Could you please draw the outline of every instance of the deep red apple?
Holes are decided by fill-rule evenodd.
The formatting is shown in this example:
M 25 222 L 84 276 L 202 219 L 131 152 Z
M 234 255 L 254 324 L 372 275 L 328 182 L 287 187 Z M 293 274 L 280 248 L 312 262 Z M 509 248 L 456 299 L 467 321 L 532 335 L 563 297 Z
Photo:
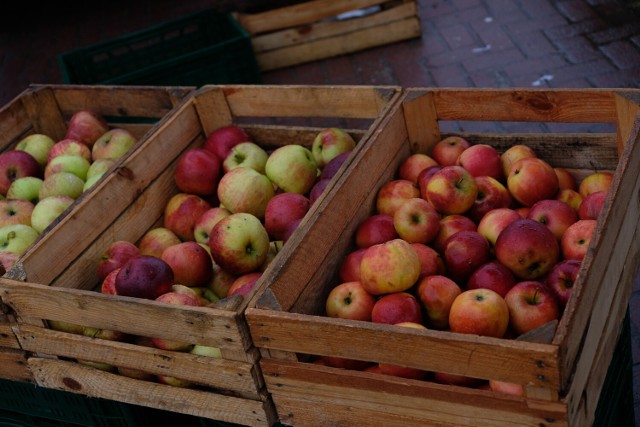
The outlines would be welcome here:
M 364 248 L 372 246 L 375 244 L 383 243 L 398 238 L 398 234 L 394 225 L 394 221 L 392 216 L 384 214 L 373 214 L 360 223 L 356 229 L 355 236 L 355 243 L 358 248 Z
M 130 242 L 122 240 L 118 240 L 110 244 L 100 257 L 97 264 L 97 269 L 98 277 L 102 282 L 110 272 L 121 267 L 132 258 L 140 255 L 140 251 L 137 246 Z
M 463 151 L 471 146 L 470 142 L 463 138 L 458 136 L 450 136 L 439 141 L 432 149 L 431 156 L 436 162 L 442 166 L 447 166 L 456 165 L 458 158 Z
M 529 209 L 527 217 L 543 224 L 548 227 L 557 239 L 560 240 L 561 236 L 570 225 L 577 221 L 578 217 L 574 209 L 564 202 L 553 199 L 545 199 L 537 202 Z
M 591 193 L 584 197 L 578 209 L 578 215 L 579 219 L 590 219 L 597 220 L 602 210 L 607 196 L 607 192 L 603 191 L 597 191 Z
M 214 154 L 207 150 L 200 148 L 191 148 L 180 156 L 174 175 L 176 184 L 179 190 L 184 193 L 190 193 L 202 196 L 207 196 L 216 193 L 217 187 L 221 172 L 221 162 Z
M 339 277 L 341 282 L 360 281 L 360 266 L 362 258 L 367 248 L 359 248 L 349 253 L 348 253 L 341 263 L 339 269 Z
M 375 323 L 394 324 L 405 322 L 410 322 L 422 324 L 423 322 L 420 302 L 412 294 L 405 292 L 398 292 L 381 296 L 375 303 L 372 310 L 371 317 L 371 321 Z
M 265 211 L 264 221 L 265 227 L 271 238 L 275 240 L 283 240 L 284 234 L 287 228 L 293 221 L 302 219 L 309 210 L 311 203 L 308 197 L 301 194 L 290 192 L 284 192 L 275 195 L 267 203 Z
M 318 180 L 328 179 L 332 178 L 339 170 L 342 165 L 349 157 L 352 151 L 348 151 L 338 155 L 332 159 L 323 167 Z
M 92 147 L 96 140 L 109 130 L 106 120 L 99 114 L 93 111 L 87 110 L 80 110 L 73 114 L 68 123 L 65 139 L 71 139 L 76 140 L 90 147 Z
M 131 259 L 125 263 L 116 276 L 115 286 L 117 295 L 149 299 L 155 299 L 165 293 L 170 292 L 174 283 L 174 278 L 172 269 L 166 262 L 159 258 L 146 255 L 141 255 Z
M 475 289 L 482 288 L 491 289 L 503 297 L 515 285 L 516 280 L 513 274 L 508 268 L 496 261 L 491 261 L 485 264 L 484 264 L 474 271 L 467 282 L 467 289 Z
M 520 335 L 544 325 L 550 321 L 559 318 L 559 308 L 555 297 L 547 287 L 541 282 L 533 280 L 530 280 L 517 283 L 507 294 L 504 299 L 509 309 L 509 324 L 511 328 L 516 334 Z
M 217 156 L 218 159 L 226 159 L 233 146 L 243 142 L 251 141 L 251 139 L 244 129 L 238 126 L 233 125 L 229 125 L 218 128 L 209 134 L 203 148 L 210 151 Z
M 420 278 L 432 275 L 444 275 L 446 270 L 443 258 L 441 256 L 437 251 L 430 246 L 420 243 L 411 243 L 412 246 L 416 252 L 420 260 L 421 269 Z
M 573 287 L 577 279 L 581 264 L 581 261 L 568 259 L 558 262 L 551 270 L 545 279 L 545 284 L 555 295 L 560 305 L 561 311 L 565 307 L 573 291 Z
M 478 188 L 476 199 L 466 215 L 470 217 L 474 222 L 479 223 L 486 213 L 494 209 L 507 208 L 511 205 L 512 199 L 508 190 L 501 182 L 494 178 L 487 176 L 474 177 Z
M 485 144 L 474 144 L 463 151 L 458 158 L 457 164 L 465 168 L 474 177 L 486 176 L 498 180 L 502 179 L 503 174 L 500 153 L 492 146 Z
M 563 255 L 565 259 L 573 259 L 582 260 L 585 256 L 590 245 L 591 239 L 598 220 L 586 219 L 584 220 L 579 220 L 567 228 L 560 241 L 562 255 Z
M 489 243 L 481 234 L 476 231 L 461 231 L 451 236 L 445 243 L 444 252 L 444 258 L 447 274 L 462 287 L 466 286 L 466 282 L 475 270 L 490 260 L 491 255 Z
M 440 227 L 437 235 L 431 244 L 438 252 L 443 253 L 445 244 L 449 237 L 460 231 L 477 231 L 477 226 L 468 216 L 454 214 L 456 215 L 448 215 L 443 217 L 440 221 Z
M 22 150 L 10 150 L 0 153 L 0 194 L 4 196 L 13 182 L 18 178 L 34 176 L 35 177 L 40 177 L 42 173 L 40 164 L 32 155 Z

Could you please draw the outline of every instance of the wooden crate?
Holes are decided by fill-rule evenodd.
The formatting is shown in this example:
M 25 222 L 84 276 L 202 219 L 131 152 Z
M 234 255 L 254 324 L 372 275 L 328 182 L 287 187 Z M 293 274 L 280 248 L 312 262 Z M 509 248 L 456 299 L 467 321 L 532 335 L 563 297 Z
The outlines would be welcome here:
M 631 294 L 633 277 L 639 277 L 640 199 L 637 165 L 640 160 L 640 90 L 570 90 L 416 88 L 406 90 L 400 103 L 382 122 L 379 133 L 360 151 L 347 172 L 340 177 L 335 190 L 315 212 L 294 252 L 285 248 L 286 260 L 270 278 L 270 286 L 254 299 L 245 312 L 253 340 L 262 353 L 261 368 L 282 423 L 294 425 L 468 425 L 495 426 L 590 425 Z M 448 135 L 461 135 L 476 143 L 487 143 L 501 150 L 516 143 L 527 144 L 552 164 L 569 168 L 580 178 L 595 170 L 615 170 L 615 177 L 570 302 L 550 342 L 531 342 L 483 337 L 432 330 L 427 331 L 325 317 L 324 306 L 329 290 L 338 283 L 337 267 L 345 255 L 353 249 L 355 227 L 374 211 L 377 190 L 394 177 L 400 163 L 413 152 L 429 152 L 436 142 Z M 324 355 L 401 365 L 431 371 L 524 384 L 527 397 L 510 396 L 485 390 L 383 376 L 366 372 L 344 370 L 313 364 L 309 355 Z M 598 133 L 575 132 L 588 126 L 603 129 Z
M 165 116 L 190 92 L 196 88 L 190 87 L 121 87 L 117 86 L 101 87 L 78 85 L 34 85 L 27 88 L 9 103 L 0 109 L 0 151 L 11 149 L 25 136 L 35 133 L 44 133 L 56 140 L 64 139 L 68 121 L 73 114 L 82 109 L 90 109 L 105 117 L 111 127 L 122 127 L 132 132 L 139 140 L 143 140 L 152 127 Z M 21 350 L 15 336 L 11 331 L 11 314 L 0 314 L 0 357 L 3 361 L 0 368 L 0 378 L 10 379 L 33 380 L 26 366 L 26 354 Z M 55 223 L 43 233 L 40 238 L 55 228 Z M 89 198 L 93 190 L 82 196 L 82 201 Z M 32 244 L 32 250 L 41 243 Z M 74 245 L 68 250 L 73 253 Z M 74 206 L 84 202 L 79 200 Z M 53 253 L 60 252 L 56 249 Z
M 19 323 L 13 329 L 22 348 L 34 354 L 27 361 L 38 385 L 129 403 L 247 425 L 269 425 L 275 421 L 275 411 L 267 393 L 257 364 L 259 353 L 252 344 L 242 312 L 250 300 L 238 296 L 221 300 L 215 308 L 173 306 L 146 300 L 105 295 L 92 291 L 98 283 L 96 265 L 101 253 L 114 240 L 136 241 L 149 229 L 161 223 L 165 205 L 171 196 L 178 192 L 173 176 L 178 158 L 189 148 L 201 146 L 209 133 L 220 126 L 235 124 L 243 126 L 255 142 L 269 150 L 285 144 L 298 143 L 310 148 L 315 135 L 325 126 L 342 126 L 358 140 L 357 148 L 374 134 L 378 124 L 400 95 L 399 87 L 206 86 L 191 94 L 121 166 L 117 173 L 110 175 L 99 186 L 99 198 L 81 205 L 78 212 L 62 220 L 60 232 L 50 236 L 22 259 L 22 265 L 0 281 L 0 298 L 13 311 Z M 84 337 L 47 329 L 43 325 L 44 318 L 130 333 L 215 346 L 221 348 L 222 358 L 212 358 Z M 185 389 L 122 377 L 72 362 L 70 358 L 83 359 L 129 367 L 185 379 L 202 385 L 202 389 Z M 76 245 L 70 257 L 58 249 Z
M 314 0 L 253 14 L 237 13 L 236 17 L 240 24 L 250 35 L 259 69 L 267 71 L 354 52 L 373 47 L 419 37 L 421 33 L 420 22 L 415 0 Z M 364 11 L 363 15 L 355 15 L 348 17 L 343 14 Z

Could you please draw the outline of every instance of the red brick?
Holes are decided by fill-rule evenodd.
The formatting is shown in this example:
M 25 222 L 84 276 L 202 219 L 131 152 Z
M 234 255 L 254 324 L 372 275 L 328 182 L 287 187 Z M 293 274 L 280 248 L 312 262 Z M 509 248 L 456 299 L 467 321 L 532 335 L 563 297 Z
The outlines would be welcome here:
M 589 19 L 595 16 L 594 12 L 591 7 L 582 0 L 568 0 L 566 1 L 557 2 L 556 6 L 563 15 L 567 17 L 570 21 L 577 22 L 585 19 Z
M 447 66 L 439 67 L 429 67 L 429 71 L 436 85 L 442 87 L 466 87 L 471 86 L 465 75 L 465 71 L 459 63 Z
M 472 38 L 466 25 L 462 24 L 456 25 L 440 29 L 440 33 L 443 37 L 447 43 L 450 48 L 454 49 L 466 46 L 469 46 L 475 43 L 474 39 Z
M 566 39 L 556 40 L 555 43 L 561 53 L 565 55 L 568 60 L 573 63 L 579 63 L 591 61 L 599 58 L 601 54 L 593 46 L 587 38 L 581 36 Z
M 590 34 L 608 28 L 605 22 L 598 18 L 599 19 L 593 19 L 581 21 L 577 23 L 572 23 L 565 26 L 558 26 L 544 30 L 545 33 L 551 40 L 568 38 L 581 35 Z
M 558 51 L 557 50 L 542 32 L 536 31 L 532 32 L 522 33 L 514 36 L 515 44 L 523 53 L 528 58 L 534 58 L 545 57 Z
M 501 51 L 496 51 L 492 50 L 485 52 L 474 54 L 464 62 L 464 67 L 469 72 L 486 68 L 490 68 L 501 67 L 524 60 L 523 54 L 518 49 L 508 49 Z

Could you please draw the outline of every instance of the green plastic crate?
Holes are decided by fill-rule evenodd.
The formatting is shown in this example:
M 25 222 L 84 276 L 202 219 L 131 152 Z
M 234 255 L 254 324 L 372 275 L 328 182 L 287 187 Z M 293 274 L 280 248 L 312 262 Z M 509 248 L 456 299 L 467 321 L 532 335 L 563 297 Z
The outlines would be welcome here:
M 116 39 L 58 55 L 58 61 L 66 84 L 127 85 L 190 86 L 201 86 L 207 84 L 256 84 L 262 81 L 249 35 L 231 15 L 210 10 L 206 10 L 185 17 L 122 36 Z

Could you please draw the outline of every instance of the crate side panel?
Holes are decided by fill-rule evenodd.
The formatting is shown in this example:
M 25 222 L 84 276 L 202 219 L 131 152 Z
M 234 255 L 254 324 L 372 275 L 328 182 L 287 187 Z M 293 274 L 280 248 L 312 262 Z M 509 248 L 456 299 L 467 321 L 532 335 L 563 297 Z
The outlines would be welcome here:
M 20 349 L 0 347 L 0 378 L 15 381 L 21 381 L 34 382 L 34 377 L 29 368 L 27 361 L 27 356 L 26 352 Z

